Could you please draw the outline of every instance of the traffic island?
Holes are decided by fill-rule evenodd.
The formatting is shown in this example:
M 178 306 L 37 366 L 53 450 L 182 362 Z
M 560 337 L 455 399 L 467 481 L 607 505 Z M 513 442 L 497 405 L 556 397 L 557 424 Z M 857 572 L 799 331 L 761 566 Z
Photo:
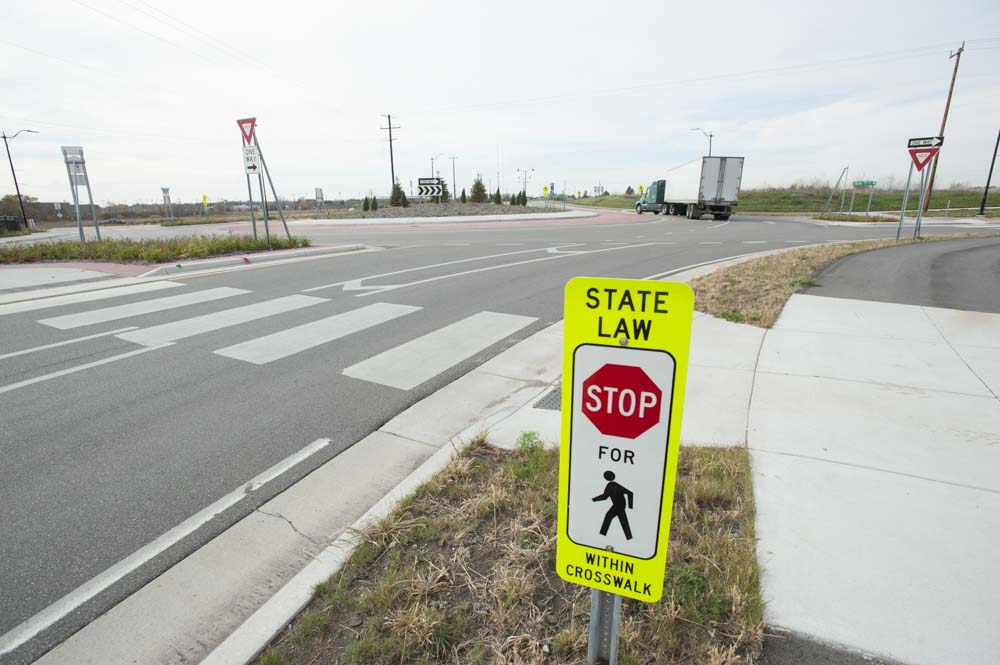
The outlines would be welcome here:
M 270 249 L 287 249 L 308 247 L 311 242 L 308 238 L 275 236 L 270 239 L 270 247 L 267 240 L 246 235 L 229 234 L 216 236 L 186 236 L 171 238 L 144 240 L 113 239 L 85 242 L 69 241 L 8 245 L 0 246 L 0 264 L 30 263 L 49 261 L 85 261 L 154 264 L 255 252 L 264 252 Z
M 362 533 L 360 544 L 335 576 L 316 587 L 314 600 L 256 661 L 262 665 L 326 662 L 343 662 L 394 665 L 400 663 L 585 662 L 591 591 L 560 579 L 555 570 L 558 450 L 544 447 L 536 434 L 526 433 L 515 450 L 495 449 L 479 436 L 445 468 L 389 514 Z M 755 552 L 754 512 L 748 451 L 744 448 L 681 448 L 663 600 L 650 604 L 625 599 L 621 626 L 620 663 L 670 662 L 733 663 L 757 661 L 764 647 L 763 610 Z

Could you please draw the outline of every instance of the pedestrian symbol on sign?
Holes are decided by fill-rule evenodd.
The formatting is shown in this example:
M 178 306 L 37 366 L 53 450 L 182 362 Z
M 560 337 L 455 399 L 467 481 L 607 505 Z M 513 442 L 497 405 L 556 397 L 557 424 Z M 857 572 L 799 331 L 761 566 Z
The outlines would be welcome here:
M 606 536 L 613 519 L 617 518 L 620 523 L 623 532 L 627 540 L 632 540 L 632 534 L 625 508 L 633 510 L 633 492 L 615 482 L 616 475 L 611 471 L 605 471 L 603 476 L 608 482 L 602 494 L 592 499 L 594 502 L 611 500 L 612 504 L 605 516 L 600 529 L 601 536 Z

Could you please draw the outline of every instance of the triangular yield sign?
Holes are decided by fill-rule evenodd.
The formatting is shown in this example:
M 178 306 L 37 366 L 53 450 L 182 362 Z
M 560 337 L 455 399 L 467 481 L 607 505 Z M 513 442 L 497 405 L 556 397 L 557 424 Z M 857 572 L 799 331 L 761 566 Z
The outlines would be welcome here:
M 916 148 L 908 149 L 917 171 L 921 171 L 939 151 L 940 147 L 930 147 L 926 148 Z
M 256 121 L 255 117 L 249 118 L 237 120 L 238 126 L 239 126 L 245 140 L 248 145 L 252 144 Z

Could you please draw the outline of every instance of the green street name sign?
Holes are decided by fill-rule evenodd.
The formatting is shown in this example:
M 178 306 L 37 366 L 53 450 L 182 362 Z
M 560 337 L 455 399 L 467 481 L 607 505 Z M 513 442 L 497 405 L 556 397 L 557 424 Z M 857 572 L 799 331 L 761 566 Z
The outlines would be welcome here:
M 876 181 L 853 181 L 853 187 L 858 188 L 874 188 L 876 185 Z

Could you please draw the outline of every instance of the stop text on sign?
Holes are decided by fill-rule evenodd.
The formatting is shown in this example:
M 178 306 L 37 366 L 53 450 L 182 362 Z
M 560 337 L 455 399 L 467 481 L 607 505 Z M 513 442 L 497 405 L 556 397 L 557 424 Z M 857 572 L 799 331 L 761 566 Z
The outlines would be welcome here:
M 586 290 L 586 307 L 593 310 L 599 309 L 617 313 L 606 320 L 604 314 L 597 316 L 597 337 L 611 339 L 634 339 L 649 340 L 652 330 L 655 314 L 668 314 L 669 291 L 640 288 L 636 289 L 613 287 L 591 287 Z M 636 314 L 643 315 L 640 319 Z
M 629 439 L 634 439 L 659 423 L 662 394 L 661 390 L 640 367 L 613 363 L 607 363 L 583 382 L 583 412 L 602 434 Z

